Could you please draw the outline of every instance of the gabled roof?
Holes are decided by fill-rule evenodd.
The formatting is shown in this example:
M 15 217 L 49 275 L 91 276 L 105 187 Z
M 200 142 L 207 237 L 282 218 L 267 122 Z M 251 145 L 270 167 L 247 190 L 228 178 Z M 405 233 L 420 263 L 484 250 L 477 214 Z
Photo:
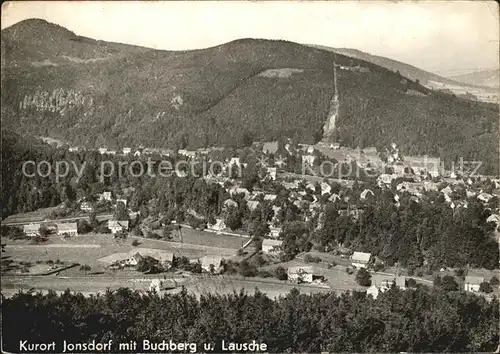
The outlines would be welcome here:
M 203 268 L 209 268 L 211 264 L 216 268 L 220 266 L 223 259 L 222 257 L 218 256 L 211 256 L 207 255 L 200 258 L 200 261 Z
M 264 196 L 264 200 L 268 200 L 273 201 L 277 198 L 277 195 L 275 194 L 265 194 Z
M 287 268 L 287 273 L 292 274 L 302 274 L 300 273 L 314 274 L 315 272 L 315 268 L 311 266 L 292 266 Z
M 483 282 L 484 282 L 484 277 L 470 276 L 466 276 L 465 279 L 464 283 L 467 284 L 479 285 L 480 284 Z
M 486 193 L 482 192 L 484 193 L 480 193 L 477 197 L 477 199 L 479 199 L 487 202 L 488 201 L 492 198 L 493 198 L 493 195 Z
M 228 199 L 223 202 L 223 205 L 227 207 L 229 206 L 233 206 L 237 207 L 238 205 L 239 204 L 235 201 L 231 199 Z
M 248 201 L 248 204 L 247 202 L 248 207 L 251 211 L 256 209 L 260 202 L 258 201 Z
M 493 223 L 499 224 L 500 222 L 500 215 L 496 214 L 493 214 L 489 216 L 486 220 L 486 222 L 495 222 Z
M 441 190 L 440 192 L 444 194 L 449 196 L 453 191 L 451 187 L 449 186 L 446 187 L 442 189 Z
M 56 224 L 57 228 L 59 232 L 64 231 L 68 231 L 77 230 L 77 224 L 76 222 L 74 223 L 60 223 Z
M 138 261 L 142 260 L 144 258 L 141 254 L 137 252 L 138 253 L 136 253 L 130 258 L 133 258 Z
M 120 228 L 118 227 L 124 228 L 128 228 L 129 226 L 129 222 L 128 220 L 124 221 L 110 220 L 108 222 L 108 228 Z
M 335 201 L 341 198 L 340 197 L 338 194 L 333 193 L 328 199 L 330 201 Z
M 23 226 L 23 231 L 26 232 L 34 231 L 38 232 L 40 228 L 40 224 L 28 224 Z
M 243 194 L 247 195 L 251 193 L 245 188 L 241 188 L 237 187 L 239 188 L 231 188 L 229 191 L 230 195 L 239 194 Z
M 406 278 L 403 276 L 397 276 L 395 280 L 395 282 L 396 286 L 402 288 L 400 287 L 405 287 L 406 285 Z
M 262 244 L 264 246 L 281 246 L 283 241 L 281 240 L 277 240 L 264 238 Z
M 371 253 L 358 252 L 354 252 L 351 258 L 353 262 L 354 261 L 369 262 L 371 257 Z

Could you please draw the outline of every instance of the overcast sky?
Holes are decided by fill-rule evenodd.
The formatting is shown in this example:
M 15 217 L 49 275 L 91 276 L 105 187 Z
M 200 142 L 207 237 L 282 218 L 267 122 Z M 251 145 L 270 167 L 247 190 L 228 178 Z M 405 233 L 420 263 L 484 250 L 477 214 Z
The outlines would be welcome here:
M 2 29 L 22 20 L 30 18 L 40 18 L 64 26 L 79 35 L 110 41 L 140 45 L 160 49 L 191 49 L 208 47 L 240 38 L 265 38 L 284 39 L 301 43 L 353 48 L 405 62 L 427 70 L 444 74 L 452 74 L 466 69 L 499 68 L 499 28 L 498 7 L 495 2 L 468 1 L 392 2 L 373 1 L 351 2 L 207 2 L 101 2 L 97 1 L 47 2 L 17 1 L 3 4 L 1 23 Z

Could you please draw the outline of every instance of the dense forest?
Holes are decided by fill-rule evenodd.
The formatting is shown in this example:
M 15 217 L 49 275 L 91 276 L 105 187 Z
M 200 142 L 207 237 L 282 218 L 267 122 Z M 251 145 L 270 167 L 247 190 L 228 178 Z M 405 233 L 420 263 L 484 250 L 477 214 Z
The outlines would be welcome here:
M 199 299 L 183 290 L 179 293 L 160 297 L 154 294 L 142 294 L 125 289 L 87 298 L 80 294 L 65 293 L 60 295 L 50 293 L 46 295 L 21 293 L 2 301 L 2 350 L 18 353 L 20 340 L 35 343 L 55 341 L 61 350 L 62 341 L 107 343 L 111 339 L 117 352 L 117 343 L 122 342 L 149 340 L 153 342 L 193 342 L 198 344 L 198 351 L 203 351 L 202 343 L 216 343 L 215 352 L 221 352 L 221 341 L 241 343 L 255 341 L 267 344 L 267 352 L 492 352 L 497 348 L 499 341 L 499 302 L 495 297 L 490 303 L 482 297 L 460 292 L 420 286 L 416 289 L 403 291 L 394 287 L 374 300 L 362 293 L 336 295 L 335 293 L 308 295 L 301 294 L 295 289 L 285 296 L 273 300 L 258 291 L 253 296 L 242 292 L 229 295 L 202 295 Z
M 207 146 L 248 146 L 253 141 L 268 141 L 287 136 L 309 144 L 323 139 L 322 129 L 329 110 L 329 103 L 333 94 L 333 64 L 351 67 L 361 67 L 368 71 L 337 70 L 340 101 L 337 140 L 348 147 L 385 145 L 396 141 L 403 154 L 424 154 L 441 157 L 449 163 L 458 159 L 483 161 L 483 174 L 497 174 L 498 105 L 475 102 L 431 91 L 399 74 L 365 61 L 289 42 L 252 39 L 238 40 L 212 48 L 183 52 L 170 52 L 123 46 L 108 53 L 114 47 L 90 40 L 75 39 L 73 34 L 43 22 L 25 21 L 1 31 L 7 45 L 6 63 L 15 62 L 19 65 L 5 68 L 2 80 L 2 123 L 18 132 L 58 138 L 76 145 L 117 147 L 142 145 L 151 147 L 192 148 Z M 34 56 L 33 62 L 44 61 L 23 40 L 23 36 L 40 37 L 31 31 L 37 26 L 52 33 L 52 40 L 58 44 L 49 55 L 54 63 L 64 60 L 64 65 L 35 66 L 26 61 L 26 55 Z M 102 57 L 92 58 L 95 53 L 106 52 Z M 48 39 L 42 36 L 38 39 L 42 43 Z

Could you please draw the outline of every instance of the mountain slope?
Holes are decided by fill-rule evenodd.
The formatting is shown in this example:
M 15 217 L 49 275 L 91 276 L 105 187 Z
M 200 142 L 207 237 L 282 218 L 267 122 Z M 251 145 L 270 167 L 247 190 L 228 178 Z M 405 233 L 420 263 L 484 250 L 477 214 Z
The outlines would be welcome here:
M 489 70 L 483 70 L 465 74 L 451 76 L 449 78 L 455 81 L 462 82 L 466 84 L 491 87 L 498 88 L 500 87 L 500 71 L 497 69 L 491 69 Z
M 423 85 L 428 85 L 431 81 L 451 85 L 460 85 L 467 84 L 472 86 L 470 87 L 478 87 L 486 89 L 490 89 L 489 85 L 484 85 L 465 82 L 461 80 L 457 80 L 453 77 L 444 77 L 427 71 L 405 63 L 385 57 L 370 54 L 356 49 L 346 48 L 334 48 L 325 46 L 315 45 L 313 47 L 331 51 L 351 57 L 364 60 L 386 68 L 393 71 L 399 71 L 401 75 L 415 81 L 418 80 Z
M 129 45 L 99 41 L 77 35 L 65 28 L 41 19 L 30 19 L 22 21 L 2 30 L 1 48 L 2 54 L 2 66 L 32 65 L 37 66 L 54 66 L 72 63 L 95 62 L 123 56 L 128 54 L 146 51 L 151 49 Z
M 331 99 L 334 94 L 333 65 L 337 65 L 340 108 L 335 138 L 350 147 L 381 146 L 394 142 L 401 146 L 403 154 L 425 154 L 445 157 L 449 163 L 461 157 L 484 161 L 489 174 L 497 173 L 498 106 L 465 100 L 431 90 L 395 72 L 369 62 L 324 50 L 289 42 L 254 39 L 242 39 L 207 49 L 177 52 L 139 49 L 125 45 L 105 60 L 71 61 L 60 59 L 62 52 L 65 56 L 94 59 L 117 44 L 93 41 L 90 53 L 88 43 L 70 41 L 72 35 L 50 24 L 49 29 L 58 32 L 40 39 L 40 48 L 45 48 L 47 57 L 30 49 L 28 36 L 20 32 L 15 36 L 10 28 L 5 30 L 10 41 L 9 56 L 17 66 L 8 61 L 2 72 L 2 124 L 18 132 L 57 138 L 76 145 L 117 147 L 137 145 L 179 148 L 194 148 L 212 145 L 244 146 L 256 140 L 265 141 L 284 136 L 295 137 L 305 143 L 314 143 L 322 139 L 322 128 L 328 115 Z M 33 66 L 32 62 L 46 59 L 65 62 L 57 66 Z M 44 30 L 47 24 L 34 21 L 29 27 Z M 59 38 L 54 43 L 50 38 Z

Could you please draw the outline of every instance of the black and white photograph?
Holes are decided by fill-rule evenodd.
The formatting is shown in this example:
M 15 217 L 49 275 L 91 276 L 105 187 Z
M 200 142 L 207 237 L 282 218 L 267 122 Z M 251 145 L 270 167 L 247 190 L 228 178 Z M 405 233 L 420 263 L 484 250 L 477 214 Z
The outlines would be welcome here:
M 500 353 L 499 249 L 500 233 L 500 114 L 500 5 L 494 1 L 6 1 L 1 4 L 1 330 L 1 353 Z

